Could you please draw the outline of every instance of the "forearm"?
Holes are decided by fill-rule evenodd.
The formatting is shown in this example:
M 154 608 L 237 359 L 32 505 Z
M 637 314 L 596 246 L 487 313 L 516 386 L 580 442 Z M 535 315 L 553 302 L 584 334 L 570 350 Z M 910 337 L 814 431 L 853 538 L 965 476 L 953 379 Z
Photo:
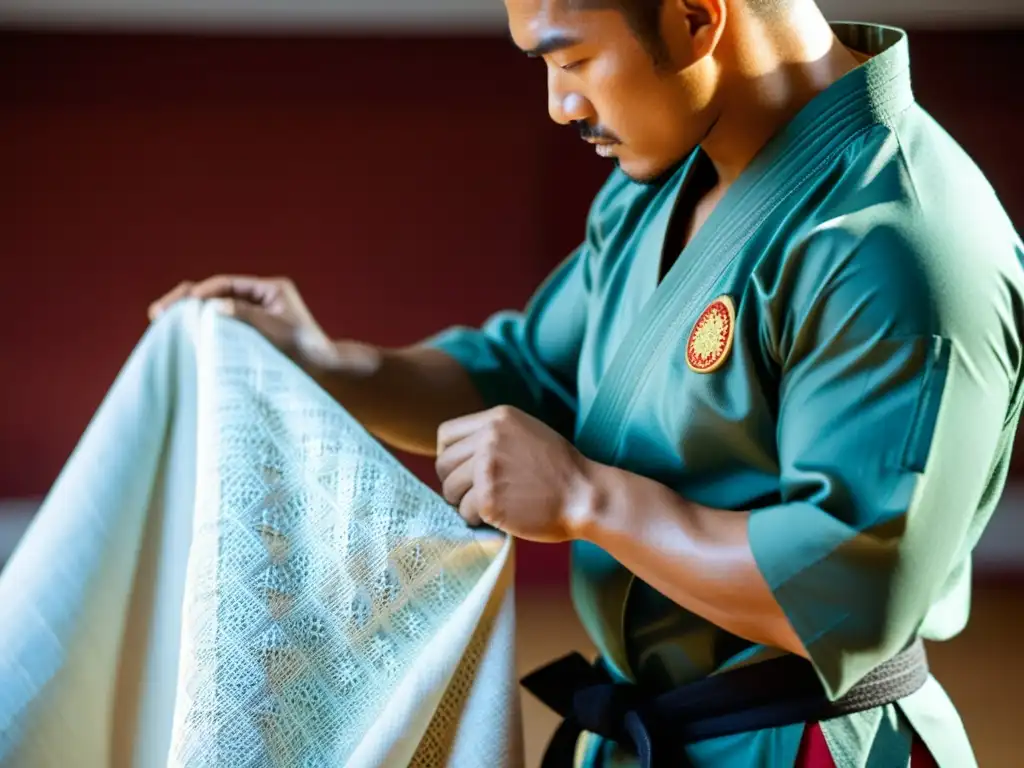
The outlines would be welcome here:
M 484 409 L 484 403 L 465 370 L 452 358 L 439 350 L 419 346 L 400 349 L 387 349 L 357 342 L 343 341 L 335 344 L 336 353 L 328 363 L 309 367 L 309 374 L 372 434 L 395 448 L 416 454 L 432 456 L 436 453 L 438 427 L 445 421 Z
M 612 467 L 589 463 L 586 497 L 577 510 L 577 536 L 602 548 L 637 576 L 677 604 L 737 636 L 804 656 L 808 655 L 761 574 L 754 559 L 747 534 L 748 513 L 712 509 L 693 504 L 655 481 Z

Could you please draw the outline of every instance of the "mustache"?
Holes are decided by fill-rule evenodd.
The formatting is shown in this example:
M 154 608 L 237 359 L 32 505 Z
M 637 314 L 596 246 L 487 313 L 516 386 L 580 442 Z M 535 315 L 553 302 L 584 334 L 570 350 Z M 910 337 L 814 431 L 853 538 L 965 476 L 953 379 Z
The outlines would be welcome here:
M 584 121 L 577 121 L 576 125 L 580 133 L 582 139 L 592 141 L 609 141 L 619 143 L 622 141 L 611 132 L 598 125 L 594 126 Z

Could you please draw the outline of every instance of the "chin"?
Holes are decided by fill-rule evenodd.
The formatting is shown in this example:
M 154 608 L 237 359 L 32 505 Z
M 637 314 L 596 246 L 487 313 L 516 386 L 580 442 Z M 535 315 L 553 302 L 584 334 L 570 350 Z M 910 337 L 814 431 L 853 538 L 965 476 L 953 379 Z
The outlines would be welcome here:
M 621 172 L 634 182 L 645 185 L 657 186 L 663 183 L 674 174 L 687 157 L 680 158 L 668 164 L 645 161 L 638 158 L 624 157 L 614 157 L 614 162 Z

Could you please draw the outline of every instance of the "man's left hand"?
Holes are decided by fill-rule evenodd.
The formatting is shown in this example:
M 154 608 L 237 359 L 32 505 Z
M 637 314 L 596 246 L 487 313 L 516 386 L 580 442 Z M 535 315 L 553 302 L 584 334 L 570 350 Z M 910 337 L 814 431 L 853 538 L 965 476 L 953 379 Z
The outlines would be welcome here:
M 443 495 L 471 525 L 485 523 L 516 537 L 538 542 L 555 543 L 573 539 L 589 503 L 588 462 L 569 442 L 540 421 L 514 408 L 499 407 L 446 422 L 439 427 L 436 468 L 443 485 Z

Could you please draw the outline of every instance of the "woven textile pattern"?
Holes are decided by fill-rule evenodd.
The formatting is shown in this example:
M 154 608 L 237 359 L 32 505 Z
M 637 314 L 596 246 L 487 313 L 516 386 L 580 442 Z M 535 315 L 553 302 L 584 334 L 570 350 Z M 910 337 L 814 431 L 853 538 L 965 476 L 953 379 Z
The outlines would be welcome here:
M 91 614 L 85 592 L 72 626 L 41 626 L 63 643 L 61 656 L 49 660 L 47 677 L 26 687 L 22 699 L 0 700 L 0 721 L 13 726 L 11 741 L 0 740 L 0 766 L 62 766 L 71 754 L 85 768 L 113 765 L 242 768 L 518 766 L 521 760 L 514 662 L 510 542 L 494 532 L 470 529 L 447 503 L 411 474 L 337 403 L 252 329 L 193 303 L 178 307 L 161 324 L 176 324 L 176 329 L 152 332 L 132 357 L 147 385 L 122 393 L 135 379 L 131 363 L 104 404 L 104 412 L 78 454 L 104 451 L 115 422 L 109 415 L 129 407 L 155 426 L 139 426 L 129 413 L 117 429 L 158 430 L 146 445 L 190 455 L 192 491 L 177 503 L 162 486 L 176 457 L 137 458 L 133 481 L 147 472 L 153 485 L 144 507 L 133 494 L 135 572 L 93 581 L 105 596 L 122 587 L 131 595 Z M 91 680 L 104 673 L 112 679 L 89 692 L 94 701 L 107 698 L 78 749 L 51 741 L 70 717 L 71 700 L 83 696 L 79 658 L 99 645 L 106 649 L 107 667 L 87 670 Z M 133 626 L 169 625 L 168 615 L 177 620 L 177 642 L 131 662 L 125 636 L 147 637 Z M 32 648 L 3 641 L 10 625 L 0 629 L 0 670 L 33 671 Z M 192 522 L 175 551 L 171 535 L 147 536 L 145 518 L 187 514 Z M 20 560 L 47 555 L 46 525 L 26 536 Z M 98 556 L 64 576 L 88 582 Z M 156 370 L 168 356 L 192 356 L 193 364 Z M 116 517 L 127 519 L 125 495 L 104 490 L 103 499 L 121 499 Z M 146 681 L 132 686 L 123 668 L 133 663 Z M 194 414 L 181 407 L 193 392 Z M 165 568 L 144 568 L 154 557 Z M 159 596 L 180 595 L 179 606 Z M 113 735 L 109 740 L 94 735 L 105 728 Z
M 194 539 L 203 550 L 190 574 L 184 688 L 188 697 L 175 758 L 180 765 L 317 768 L 345 764 L 361 737 L 434 632 L 466 598 L 493 558 L 475 539 L 453 509 L 409 473 L 330 398 L 307 379 L 295 375 L 286 359 L 242 338 L 250 332 L 235 322 L 214 322 L 211 328 L 209 367 L 199 367 L 215 378 L 215 385 L 201 388 L 216 395 L 202 406 L 200 441 L 209 439 L 216 452 L 198 486 L 211 488 L 210 497 L 198 499 Z

